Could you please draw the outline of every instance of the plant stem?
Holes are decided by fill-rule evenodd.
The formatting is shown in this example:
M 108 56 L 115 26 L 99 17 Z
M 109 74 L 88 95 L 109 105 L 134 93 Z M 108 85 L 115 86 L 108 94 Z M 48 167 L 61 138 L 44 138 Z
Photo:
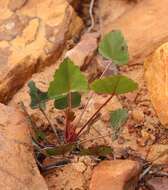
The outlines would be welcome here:
M 113 133 L 108 133 L 110 134 L 106 134 L 95 137 L 96 138 L 85 139 L 81 141 L 79 141 L 79 145 L 87 142 L 96 140 L 100 138 L 103 138 L 111 136 Z
M 66 111 L 66 123 L 65 134 L 65 138 L 67 142 L 67 138 L 69 137 L 69 129 L 70 123 L 69 116 L 71 112 L 72 107 L 71 102 L 72 97 L 71 96 L 71 92 L 69 92 L 68 95 L 68 109 Z
M 110 95 L 110 97 L 100 106 L 101 107 L 97 109 L 97 110 L 91 117 L 83 126 L 79 131 L 77 134 L 78 138 L 80 134 L 81 135 L 82 132 L 92 120 L 93 118 L 94 120 L 94 118 L 101 110 L 113 97 L 115 95 L 114 94 Z
M 67 110 L 69 110 L 68 108 L 65 112 L 66 123 L 65 128 L 65 139 L 69 138 L 68 137 L 69 123 L 69 111 Z
M 42 113 L 48 122 L 52 129 L 55 134 L 56 138 L 58 143 L 61 144 L 61 142 L 58 135 L 57 131 L 49 119 L 47 115 L 43 109 L 41 108 L 39 108 Z
M 48 170 L 52 170 L 53 169 L 62 167 L 66 165 L 67 164 L 71 163 L 71 161 L 66 159 L 61 161 L 60 161 L 50 164 L 46 165 L 48 166 L 43 166 L 40 162 L 40 167 L 43 172 L 47 172 Z M 39 165 L 39 160 L 38 163 Z
M 79 126 L 82 118 L 88 106 L 94 95 L 94 94 L 92 91 L 89 96 L 88 100 L 82 112 L 79 117 L 77 124 L 77 126 Z M 112 63 L 113 62 L 109 62 L 108 65 L 107 65 L 99 78 L 100 79 L 101 79 L 109 68 Z
M 35 122 L 33 121 L 26 108 L 23 102 L 21 100 L 20 105 L 27 117 L 29 122 L 30 122 L 31 126 L 31 130 L 36 134 L 32 134 L 32 140 L 38 144 L 38 142 L 36 140 L 34 136 L 35 135 L 39 132 L 38 127 L 37 127 Z M 46 137 L 44 137 L 44 141 L 48 144 L 49 144 L 48 139 L 47 141 Z M 40 146 L 44 146 L 40 144 L 39 144 Z
M 34 122 L 26 109 L 26 108 L 23 102 L 21 100 L 20 105 L 21 109 L 23 110 L 27 117 L 30 123 L 33 128 L 34 131 L 37 132 L 37 127 L 35 122 Z

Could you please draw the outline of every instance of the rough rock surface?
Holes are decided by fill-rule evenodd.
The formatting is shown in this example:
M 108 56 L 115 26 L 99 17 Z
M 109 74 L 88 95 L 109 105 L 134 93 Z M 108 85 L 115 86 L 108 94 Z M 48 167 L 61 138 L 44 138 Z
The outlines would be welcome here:
M 132 9 L 134 7 L 135 3 L 131 2 L 132 3 L 128 3 L 128 1 L 122 0 L 99 0 L 98 3 L 99 14 L 100 24 L 100 31 L 103 33 L 105 29 L 102 27 L 106 26 L 110 27 L 109 24 L 110 24 L 123 15 L 128 11 Z
M 138 175 L 140 171 L 140 166 L 138 162 L 129 160 L 114 160 L 112 161 L 105 161 L 101 162 L 98 166 L 97 165 L 93 171 L 93 173 L 90 185 L 90 190 L 122 190 L 126 189 L 133 190 L 135 189 L 136 180 Z
M 167 108 L 168 104 L 168 43 L 164 44 L 160 47 L 150 56 L 146 59 L 145 64 L 145 78 L 147 82 L 147 85 L 151 100 L 154 107 L 162 124 L 166 126 L 168 126 L 168 112 Z
M 112 0 L 109 7 L 110 13 L 107 18 L 105 17 L 103 21 L 106 20 L 106 22 L 102 22 L 101 30 L 103 34 L 115 29 L 119 29 L 123 32 L 125 37 L 128 42 L 129 51 L 130 55 L 130 63 L 138 63 L 144 60 L 145 57 L 155 50 L 158 46 L 162 44 L 168 40 L 168 36 L 167 32 L 168 28 L 167 22 L 168 18 L 167 9 L 167 0 L 157 1 L 159 0 L 150 0 L 146 1 L 144 0 L 139 2 L 134 6 L 130 9 L 128 6 L 129 12 L 126 7 L 128 7 L 124 5 L 118 8 L 115 14 L 115 7 L 119 4 L 125 4 L 123 2 Z M 115 15 L 118 9 L 120 10 L 120 14 L 117 20 L 112 19 Z M 102 0 L 100 4 L 102 6 Z
M 33 156 L 33 151 L 31 145 L 31 139 L 29 135 L 28 126 L 27 122 L 23 114 L 17 110 L 13 108 L 0 104 L 0 147 L 1 145 L 0 152 L 0 189 L 7 190 L 47 190 L 48 188 L 38 170 Z
M 168 164 L 168 145 L 156 144 L 152 146 L 148 154 L 147 160 L 148 160 L 154 163 L 155 164 Z
M 150 190 L 167 190 L 168 188 L 168 178 L 164 177 L 155 177 L 153 178 L 148 181 L 147 180 L 147 185 L 149 189 Z
M 4 102 L 8 101 L 11 96 L 17 91 L 32 74 L 47 65 L 54 63 L 56 59 L 60 56 L 64 48 L 65 42 L 77 33 L 81 29 L 82 23 L 81 19 L 78 17 L 71 6 L 69 6 L 66 0 L 56 0 L 58 1 L 50 0 L 35 0 L 2 0 L 0 4 L 0 16 L 1 14 L 0 23 L 0 63 L 1 67 L 0 72 L 0 102 Z
M 97 49 L 98 41 L 99 34 L 97 33 L 87 33 L 83 35 L 80 42 L 72 49 L 66 53 L 66 56 L 70 58 L 75 64 L 81 67 L 86 67 L 86 65 L 90 62 L 93 57 L 94 54 Z

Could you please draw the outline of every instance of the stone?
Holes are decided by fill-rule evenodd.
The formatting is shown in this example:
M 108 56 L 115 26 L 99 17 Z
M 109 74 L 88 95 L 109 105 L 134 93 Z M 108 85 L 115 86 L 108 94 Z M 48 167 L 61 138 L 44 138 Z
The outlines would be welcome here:
M 166 127 L 168 127 L 168 112 L 167 108 L 168 104 L 168 87 L 167 89 L 168 83 L 168 78 L 167 74 L 168 68 L 168 43 L 166 43 L 161 46 L 151 55 L 146 59 L 144 64 L 145 70 L 145 78 L 150 97 L 152 103 L 161 123 Z
M 90 184 L 90 190 L 125 190 L 123 189 L 135 190 L 135 186 L 137 182 L 139 171 L 140 173 L 140 168 L 141 168 L 138 162 L 129 160 L 113 160 L 111 161 L 104 161 L 99 164 L 94 168 Z
M 156 145 L 152 145 L 148 154 L 147 159 L 149 161 L 155 164 L 168 164 L 168 145 L 164 144 L 166 145 L 160 144 L 154 144 Z
M 114 17 L 115 7 L 118 1 L 114 0 L 108 2 L 114 2 L 108 5 L 110 10 L 107 17 L 103 19 L 101 27 L 103 36 L 104 34 L 117 29 L 122 31 L 127 41 L 129 49 L 130 59 L 130 64 L 134 64 L 142 62 L 146 56 L 150 54 L 159 46 L 164 43 L 168 41 L 168 32 L 167 34 L 168 27 L 167 22 L 168 18 L 167 9 L 167 0 L 163 0 L 161 1 L 155 0 L 141 1 L 132 5 L 132 1 L 130 7 L 127 8 L 128 5 L 122 5 L 121 7 L 118 5 L 120 12 L 121 12 L 119 18 L 117 15 L 117 19 L 109 19 Z M 103 6 L 102 0 L 99 6 Z M 123 2 L 122 4 L 127 3 Z
M 139 123 L 144 121 L 144 114 L 142 110 L 140 109 L 135 108 L 134 110 L 133 108 L 132 115 L 133 119 L 137 122 L 139 122 Z
M 8 101 L 25 82 L 25 81 L 31 77 L 33 73 L 40 71 L 46 66 L 50 65 L 56 62 L 61 55 L 66 46 L 67 41 L 73 37 L 73 36 L 78 34 L 82 27 L 83 23 L 81 19 L 77 15 L 73 8 L 70 6 L 66 0 L 56 0 L 58 1 L 50 0 L 37 1 L 31 0 L 2 0 L 0 4 L 0 12 L 1 16 L 0 21 L 0 56 L 1 60 L 0 63 L 1 67 L 0 72 L 0 102 L 7 103 Z
M 151 179 L 146 182 L 147 186 L 148 186 L 149 190 L 167 190 L 168 188 L 168 178 L 164 177 L 155 177 Z
M 75 64 L 81 67 L 86 67 L 93 57 L 94 54 L 97 49 L 98 44 L 98 40 L 99 34 L 97 33 L 85 33 L 82 37 L 80 42 L 73 48 L 67 52 L 65 56 L 70 58 Z
M 30 190 L 28 189 L 35 190 L 48 190 L 47 186 L 38 169 L 34 159 L 33 149 L 31 143 L 31 139 L 28 128 L 29 126 L 25 116 L 20 112 L 18 110 L 11 107 L 0 104 L 0 162 L 0 185 L 1 189 L 6 190 Z

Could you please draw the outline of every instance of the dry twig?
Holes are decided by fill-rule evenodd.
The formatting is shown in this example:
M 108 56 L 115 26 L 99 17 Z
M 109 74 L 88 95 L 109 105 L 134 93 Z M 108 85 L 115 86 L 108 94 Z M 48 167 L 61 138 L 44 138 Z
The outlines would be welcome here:
M 88 29 L 87 32 L 90 32 L 94 27 L 95 23 L 94 22 L 93 9 L 95 1 L 96 0 L 91 0 L 89 9 L 89 13 L 91 21 L 91 25 Z

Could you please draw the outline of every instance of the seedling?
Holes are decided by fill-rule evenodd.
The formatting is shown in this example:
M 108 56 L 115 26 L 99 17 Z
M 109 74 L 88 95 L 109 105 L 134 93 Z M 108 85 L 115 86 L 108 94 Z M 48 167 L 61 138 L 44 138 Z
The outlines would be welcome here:
M 65 58 L 56 71 L 53 80 L 50 82 L 49 87 L 47 92 L 43 92 L 36 87 L 34 82 L 30 82 L 29 84 L 31 100 L 31 108 L 34 109 L 39 108 L 46 118 L 51 125 L 52 125 L 47 116 L 45 112 L 46 102 L 49 100 L 54 100 L 54 105 L 55 109 L 62 110 L 64 114 L 66 119 L 64 136 L 65 144 L 72 144 L 78 141 L 80 136 L 83 135 L 84 131 L 88 128 L 103 108 L 113 97 L 122 94 L 134 91 L 138 87 L 137 83 L 125 76 L 119 74 L 106 77 L 102 77 L 98 79 L 89 84 L 84 74 L 80 70 L 80 68 L 73 63 L 73 61 L 68 58 Z M 126 42 L 121 32 L 119 31 L 112 31 L 105 36 L 102 40 L 99 45 L 98 51 L 104 58 L 109 59 L 114 63 L 112 64 L 120 65 L 127 64 L 128 60 L 128 50 Z M 75 109 L 81 105 L 81 96 L 85 93 L 89 93 L 87 92 L 92 91 L 92 93 L 100 94 L 104 94 L 109 95 L 105 101 L 92 115 L 79 129 L 78 126 L 82 116 L 78 116 L 79 122 L 73 122 L 77 116 L 75 113 Z M 112 113 L 112 127 L 117 131 L 123 123 L 127 118 L 127 114 L 124 110 L 120 110 L 116 113 Z M 56 129 L 52 127 L 55 134 L 57 138 L 58 142 L 60 142 Z M 85 154 L 88 153 L 89 149 L 82 152 L 81 154 Z M 52 154 L 54 150 L 50 149 L 50 154 Z M 108 149 L 105 150 L 108 152 Z

